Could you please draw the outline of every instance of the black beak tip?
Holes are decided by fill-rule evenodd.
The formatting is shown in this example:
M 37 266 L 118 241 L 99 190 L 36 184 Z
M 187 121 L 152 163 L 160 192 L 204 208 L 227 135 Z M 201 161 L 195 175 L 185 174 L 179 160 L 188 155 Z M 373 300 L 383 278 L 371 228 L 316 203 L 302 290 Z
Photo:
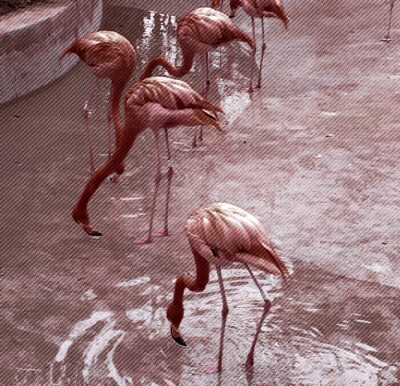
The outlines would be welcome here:
M 187 345 L 184 340 L 180 337 L 177 338 L 173 337 L 174 341 L 180 345 L 186 347 Z
M 94 238 L 100 238 L 102 235 L 103 234 L 97 231 L 93 231 L 92 233 L 88 233 L 88 235 Z
M 171 329 L 171 335 L 174 341 L 180 345 L 185 347 L 188 345 L 185 342 L 182 337 L 179 337 L 175 338 L 172 334 L 172 327 Z
M 231 19 L 235 17 L 234 15 L 229 15 L 229 19 L 230 17 Z

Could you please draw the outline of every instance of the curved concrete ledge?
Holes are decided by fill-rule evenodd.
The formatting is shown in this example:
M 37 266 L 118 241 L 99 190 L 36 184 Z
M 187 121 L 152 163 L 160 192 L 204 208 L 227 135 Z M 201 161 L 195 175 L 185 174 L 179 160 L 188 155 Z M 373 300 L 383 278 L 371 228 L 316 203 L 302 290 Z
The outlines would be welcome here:
M 79 59 L 75 56 L 67 57 L 61 64 L 58 59 L 62 51 L 76 39 L 99 29 L 101 23 L 103 7 L 102 0 L 58 0 L 48 4 L 40 4 L 9 14 L 0 17 L 0 104 L 35 90 L 51 82 L 69 70 Z

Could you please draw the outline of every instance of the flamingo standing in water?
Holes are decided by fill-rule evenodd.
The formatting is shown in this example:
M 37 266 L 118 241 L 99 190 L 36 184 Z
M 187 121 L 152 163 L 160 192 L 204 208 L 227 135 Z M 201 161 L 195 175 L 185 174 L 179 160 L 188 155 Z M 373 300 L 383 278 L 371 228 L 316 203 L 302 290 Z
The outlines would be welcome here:
M 221 272 L 221 267 L 237 262 L 243 263 L 260 291 L 264 301 L 264 310 L 256 331 L 246 362 L 246 370 L 254 364 L 254 349 L 264 320 L 270 308 L 271 304 L 261 286 L 258 282 L 249 265 L 255 266 L 265 272 L 282 276 L 285 281 L 289 275 L 288 269 L 273 247 L 264 228 L 256 218 L 239 207 L 226 203 L 217 202 L 205 205 L 194 211 L 187 220 L 185 230 L 196 263 L 196 278 L 186 273 L 176 279 L 173 299 L 167 309 L 167 318 L 171 325 L 171 334 L 174 340 L 181 345 L 186 346 L 180 332 L 179 327 L 184 315 L 183 300 L 183 295 L 185 288 L 195 292 L 200 292 L 204 290 L 209 280 L 210 264 L 215 264 L 222 298 L 222 321 L 218 363 L 205 368 L 206 372 L 221 371 L 225 328 L 227 316 L 229 311 L 226 299 Z
M 388 29 L 387 33 L 382 40 L 387 42 L 391 41 L 391 36 L 390 36 L 392 20 L 392 16 L 394 5 L 394 4 L 396 0 L 391 0 L 390 7 L 390 13 L 389 20 Z
M 107 162 L 89 179 L 74 208 L 72 215 L 74 220 L 83 227 L 86 233 L 92 236 L 101 236 L 101 234 L 93 229 L 90 223 L 87 207 L 89 200 L 107 176 L 116 171 L 124 160 L 138 135 L 147 128 L 151 128 L 154 134 L 156 149 L 157 167 L 148 234 L 143 238 L 135 240 L 135 243 L 150 243 L 153 236 L 161 237 L 168 235 L 168 210 L 170 191 L 170 187 L 173 171 L 168 138 L 168 129 L 181 125 L 193 126 L 200 125 L 212 126 L 223 132 L 218 119 L 216 112 L 223 112 L 220 108 L 207 100 L 195 91 L 186 83 L 182 81 L 163 77 L 151 77 L 133 84 L 128 90 L 125 97 L 125 120 L 117 141 L 115 151 Z M 153 221 L 159 184 L 161 177 L 161 163 L 159 151 L 159 130 L 164 129 L 167 148 L 168 161 L 166 207 L 164 229 L 158 232 L 153 233 Z
M 75 41 L 62 53 L 60 60 L 65 56 L 73 53 L 79 56 L 91 69 L 95 77 L 94 85 L 84 106 L 83 112 L 89 143 L 91 175 L 95 173 L 95 169 L 92 146 L 92 141 L 89 120 L 89 104 L 98 86 L 98 80 L 101 78 L 111 78 L 111 86 L 107 117 L 108 121 L 108 148 L 109 158 L 111 155 L 111 122 L 112 120 L 115 128 L 117 142 L 121 130 L 120 101 L 123 91 L 135 68 L 137 59 L 135 50 L 131 44 L 125 37 L 114 31 L 100 31 L 91 33 L 82 38 Z M 119 175 L 123 173 L 125 164 L 121 163 L 120 167 L 116 169 L 116 175 L 113 180 L 117 180 Z
M 246 42 L 254 52 L 255 47 L 252 39 L 235 25 L 225 14 L 214 9 L 205 7 L 196 9 L 188 13 L 179 21 L 177 29 L 177 38 L 183 54 L 183 61 L 180 67 L 177 67 L 172 64 L 164 57 L 157 57 L 152 59 L 139 79 L 142 80 L 152 75 L 154 69 L 158 66 L 163 66 L 172 76 L 181 77 L 187 74 L 192 68 L 194 57 L 197 53 L 204 54 L 204 60 L 205 86 L 201 94 L 206 98 L 210 84 L 208 62 L 208 52 L 212 51 L 235 40 Z M 196 134 L 193 140 L 193 147 L 197 145 Z M 201 130 L 199 139 L 202 140 L 202 130 Z
M 263 66 L 264 53 L 266 49 L 264 25 L 264 17 L 269 18 L 277 18 L 282 20 L 286 30 L 290 22 L 290 18 L 288 17 L 282 0 L 230 0 L 231 13 L 229 17 L 234 18 L 237 9 L 240 5 L 248 15 L 251 16 L 253 41 L 255 41 L 255 23 L 254 18 L 257 17 L 261 18 L 262 34 L 262 41 L 260 65 L 258 81 L 256 87 L 257 88 L 261 88 L 262 64 Z M 250 90 L 252 92 L 252 81 L 251 79 Z M 254 51 L 254 60 L 255 58 L 255 49 Z

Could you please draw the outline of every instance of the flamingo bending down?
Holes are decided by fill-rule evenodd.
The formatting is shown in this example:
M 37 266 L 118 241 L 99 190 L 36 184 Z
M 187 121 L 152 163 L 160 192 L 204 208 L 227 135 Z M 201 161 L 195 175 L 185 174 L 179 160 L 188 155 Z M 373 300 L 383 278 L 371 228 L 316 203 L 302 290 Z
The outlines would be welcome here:
M 392 16 L 394 5 L 394 4 L 396 0 L 391 0 L 390 8 L 390 12 L 388 28 L 387 34 L 382 39 L 383 41 L 387 41 L 387 42 L 391 41 L 391 36 L 390 36 L 392 20 Z
M 217 202 L 205 205 L 194 211 L 187 220 L 185 230 L 196 263 L 196 278 L 186 273 L 176 279 L 173 299 L 167 309 L 167 318 L 171 325 L 171 333 L 174 340 L 181 345 L 187 346 L 180 334 L 179 327 L 184 315 L 183 300 L 183 295 L 185 288 L 195 292 L 200 292 L 204 290 L 209 280 L 210 263 L 216 265 L 223 306 L 222 311 L 222 321 L 218 362 L 216 366 L 210 367 L 206 371 L 221 371 L 225 328 L 228 309 L 221 272 L 221 266 L 228 266 L 234 262 L 239 262 L 244 264 L 261 293 L 264 301 L 264 310 L 256 331 L 251 348 L 247 357 L 246 368 L 252 367 L 254 360 L 254 349 L 264 320 L 270 308 L 271 304 L 251 270 L 249 264 L 254 266 L 265 272 L 282 276 L 285 280 L 289 275 L 287 267 L 275 251 L 262 225 L 256 218 L 239 207 L 226 203 Z
M 288 17 L 282 0 L 230 0 L 231 13 L 229 17 L 234 18 L 237 9 L 240 5 L 248 15 L 251 16 L 253 41 L 255 41 L 255 23 L 254 18 L 257 17 L 261 18 L 262 34 L 262 41 L 260 65 L 258 82 L 257 83 L 256 88 L 261 88 L 262 64 L 263 66 L 264 53 L 266 49 L 264 25 L 264 17 L 269 18 L 277 18 L 282 20 L 286 30 L 290 22 L 290 18 Z M 252 91 L 252 82 L 250 85 L 250 91 Z M 254 61 L 255 59 L 255 49 L 254 51 Z
M 147 128 L 151 128 L 154 134 L 156 147 L 157 167 L 149 227 L 147 237 L 134 241 L 138 243 L 148 243 L 152 241 L 152 236 L 166 236 L 168 232 L 168 210 L 170 190 L 170 185 L 173 173 L 173 169 L 168 140 L 168 129 L 181 125 L 193 126 L 200 125 L 212 126 L 223 132 L 215 112 L 223 112 L 220 108 L 204 98 L 183 81 L 162 77 L 151 77 L 133 84 L 128 90 L 125 97 L 125 120 L 116 145 L 116 149 L 109 160 L 89 179 L 74 208 L 72 215 L 74 220 L 91 236 L 102 236 L 99 232 L 95 231 L 90 224 L 87 208 L 89 200 L 107 176 L 116 171 L 128 154 L 137 136 Z M 153 235 L 153 220 L 158 189 L 161 177 L 161 164 L 159 150 L 159 129 L 164 129 L 166 139 L 168 159 L 166 211 L 165 215 L 164 228 L 161 232 Z
M 135 68 L 137 59 L 135 50 L 131 44 L 125 37 L 114 31 L 98 31 L 87 35 L 71 44 L 60 56 L 60 60 L 66 55 L 74 53 L 78 55 L 91 69 L 95 77 L 94 85 L 84 106 L 83 112 L 89 143 L 91 175 L 95 173 L 95 169 L 92 146 L 91 133 L 89 122 L 89 104 L 98 85 L 99 78 L 111 78 L 111 87 L 107 118 L 108 120 L 108 146 L 109 158 L 111 155 L 111 122 L 112 120 L 115 128 L 117 142 L 121 130 L 120 101 L 123 91 Z M 116 171 L 117 175 L 123 174 L 124 169 L 123 162 Z
M 172 76 L 181 77 L 187 74 L 192 67 L 195 54 L 204 54 L 205 58 L 204 62 L 205 86 L 201 94 L 206 98 L 210 84 L 208 64 L 208 52 L 212 51 L 235 40 L 246 42 L 254 52 L 255 47 L 252 39 L 245 33 L 241 30 L 223 13 L 211 8 L 204 7 L 196 9 L 188 13 L 179 21 L 177 29 L 177 39 L 182 51 L 183 61 L 180 67 L 177 67 L 172 64 L 164 57 L 157 57 L 152 59 L 139 79 L 142 80 L 152 75 L 154 69 L 158 66 L 163 66 Z M 193 140 L 193 146 L 196 146 L 196 135 Z M 202 130 L 200 133 L 200 140 L 202 140 Z

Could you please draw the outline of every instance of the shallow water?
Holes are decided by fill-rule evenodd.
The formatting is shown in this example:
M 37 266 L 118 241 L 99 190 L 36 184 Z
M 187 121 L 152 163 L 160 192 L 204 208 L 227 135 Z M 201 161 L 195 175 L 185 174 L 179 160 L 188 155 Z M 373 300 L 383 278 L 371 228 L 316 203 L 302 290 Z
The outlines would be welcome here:
M 328 44 L 335 40 L 327 33 L 316 35 L 314 31 L 338 22 L 340 7 L 314 6 L 313 13 L 325 16 L 320 23 L 303 28 L 294 21 L 292 37 L 288 36 L 288 53 L 273 54 L 283 39 L 280 25 L 268 22 L 270 67 L 266 67 L 266 87 L 250 97 L 247 91 L 251 64 L 249 50 L 239 43 L 212 54 L 212 82 L 209 99 L 224 107 L 226 136 L 206 130 L 204 144 L 193 151 L 187 146 L 195 130 L 181 127 L 171 133 L 175 173 L 172 188 L 170 236 L 144 246 L 133 245 L 132 240 L 146 232 L 154 173 L 153 139 L 151 132 L 144 132 L 136 142 L 127 162 L 127 171 L 119 183 L 104 182 L 89 206 L 93 221 L 105 235 L 97 241 L 86 236 L 70 217 L 71 208 L 88 177 L 88 153 L 81 112 L 93 79 L 88 68 L 81 63 L 56 83 L 0 108 L 0 119 L 8 130 L 1 133 L 3 165 L 7 165 L 1 182 L 2 238 L 4 261 L 2 269 L 2 341 L 8 350 L 0 369 L 1 385 L 233 385 L 394 385 L 400 383 L 399 318 L 398 202 L 397 195 L 399 141 L 396 113 L 381 101 L 386 94 L 395 103 L 397 65 L 379 62 L 376 72 L 367 66 L 375 93 L 366 87 L 367 75 L 361 76 L 361 86 L 350 76 L 354 66 L 333 67 L 333 58 L 346 61 L 350 52 Z M 174 279 L 181 273 L 195 269 L 182 227 L 190 211 L 210 200 L 227 200 L 243 206 L 261 219 L 294 275 L 287 287 L 271 275 L 256 273 L 273 304 L 256 347 L 254 369 L 246 373 L 243 366 L 263 304 L 261 295 L 245 270 L 239 265 L 223 271 L 230 313 L 227 320 L 226 341 L 222 374 L 203 374 L 203 366 L 217 358 L 221 315 L 221 301 L 215 270 L 204 293 L 185 293 L 185 316 L 181 328 L 188 347 L 179 347 L 170 336 L 164 311 L 171 299 Z M 138 66 L 132 78 L 137 78 L 149 58 L 162 53 L 177 64 L 182 59 L 174 36 L 177 16 L 121 7 L 107 7 L 103 29 L 114 29 L 127 36 L 138 50 Z M 93 101 L 90 120 L 95 134 L 97 166 L 106 161 L 106 117 L 109 82 L 103 81 Z M 371 46 L 371 52 L 360 51 L 353 61 L 364 66 L 375 57 L 398 57 L 396 42 L 391 47 Z M 367 44 L 379 36 L 378 28 L 359 22 L 371 33 L 364 41 L 357 27 L 353 44 Z M 192 72 L 183 79 L 199 91 L 202 87 L 200 65 L 197 61 Z M 310 18 L 297 2 L 291 2 L 292 12 L 304 22 Z M 160 195 L 156 221 L 161 223 L 164 196 Z M 243 14 L 236 21 L 250 33 L 250 25 Z M 296 46 L 305 47 L 300 61 Z M 362 137 L 364 126 L 369 128 L 367 140 Z M 373 108 L 381 118 L 369 117 Z M 342 1 L 346 16 L 350 4 Z M 350 136 L 350 127 L 360 131 Z M 377 21 L 380 7 L 373 14 Z M 287 87 L 280 87 L 286 77 Z

